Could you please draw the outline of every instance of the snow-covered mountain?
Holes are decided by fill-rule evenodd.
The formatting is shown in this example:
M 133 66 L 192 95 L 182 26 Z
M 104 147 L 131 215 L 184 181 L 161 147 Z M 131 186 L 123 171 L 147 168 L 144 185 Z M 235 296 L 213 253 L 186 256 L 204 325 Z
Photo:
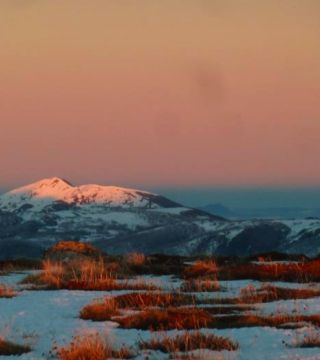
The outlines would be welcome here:
M 245 255 L 273 251 L 300 253 L 313 256 L 320 253 L 320 219 L 310 219 L 278 221 L 266 220 L 229 221 L 202 211 L 185 207 L 162 196 L 148 192 L 111 186 L 90 185 L 74 186 L 68 182 L 59 178 L 49 178 L 11 191 L 0 196 L 0 258 L 28 256 L 40 256 L 42 252 L 54 242 L 61 240 L 75 239 L 93 243 L 105 251 L 112 253 L 121 253 L 133 251 L 141 251 L 147 253 L 162 253 L 183 255 L 198 254 Z
M 7 211 L 13 211 L 17 210 L 23 206 L 33 207 L 33 211 L 41 211 L 46 207 L 55 203 L 63 203 L 74 206 L 90 204 L 93 205 L 107 205 L 111 207 L 122 207 L 127 208 L 131 207 L 148 208 L 160 208 L 175 207 L 180 205 L 163 197 L 149 192 L 112 186 L 104 186 L 93 184 L 78 186 L 74 186 L 66 180 L 55 177 L 54 178 L 44 179 L 8 192 L 0 197 L 0 208 Z

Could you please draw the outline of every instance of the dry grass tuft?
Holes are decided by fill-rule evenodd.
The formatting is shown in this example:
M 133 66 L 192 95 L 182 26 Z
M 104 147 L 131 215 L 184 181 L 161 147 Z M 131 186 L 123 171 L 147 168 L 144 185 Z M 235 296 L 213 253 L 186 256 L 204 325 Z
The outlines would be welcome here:
M 189 305 L 194 304 L 195 300 L 192 296 L 178 293 L 174 293 L 148 292 L 142 293 L 132 293 L 116 296 L 114 299 L 117 303 L 120 308 L 127 309 L 133 308 L 134 309 L 144 309 L 147 307 L 163 307 L 174 306 Z
M 68 346 L 59 348 L 55 350 L 60 360 L 106 360 L 112 358 L 122 359 L 126 359 L 131 358 L 135 356 L 130 350 L 124 347 L 119 350 L 114 350 L 107 340 L 103 339 L 101 336 L 96 334 L 97 335 L 85 336 L 75 336 L 72 341 Z
M 103 291 L 124 290 L 149 290 L 151 291 L 160 289 L 156 285 L 150 282 L 146 281 L 142 279 L 138 281 L 133 282 L 127 281 L 129 280 L 124 281 L 120 281 L 112 278 L 106 278 L 104 279 L 99 279 L 95 281 L 90 282 L 83 280 L 82 281 L 76 280 L 71 280 L 66 284 L 64 288 L 71 290 L 76 290 L 99 291 Z
M 204 328 L 226 329 L 248 327 L 260 327 L 265 326 L 279 328 L 287 328 L 294 329 L 305 325 L 306 323 L 320 326 L 320 315 L 300 315 L 282 314 L 267 316 L 261 316 L 254 314 L 234 314 L 212 315 L 209 308 L 202 308 L 190 307 L 188 308 L 169 308 L 165 310 L 151 309 L 147 309 L 139 313 L 133 314 L 126 317 L 117 318 L 113 319 L 118 322 L 122 328 L 133 328 L 143 330 L 147 330 L 160 331 L 176 329 L 183 330 L 188 330 Z
M 256 288 L 254 285 L 250 284 L 245 287 L 241 289 L 238 297 L 230 298 L 231 297 L 223 298 L 207 298 L 196 302 L 199 303 L 209 305 L 240 305 L 251 304 L 264 303 L 282 300 L 288 300 L 305 299 L 312 298 L 320 296 L 320 289 L 304 288 L 283 288 L 275 286 L 271 284 L 263 284 L 260 288 Z
M 22 345 L 16 344 L 12 342 L 8 341 L 1 337 L 0 338 L 0 356 L 23 355 L 22 354 L 30 352 L 32 349 L 27 345 Z
M 312 324 L 316 326 L 320 326 L 320 315 L 300 315 L 282 314 L 266 316 L 261 316 L 254 314 L 246 314 L 244 315 L 229 315 L 219 316 L 213 317 L 211 322 L 208 327 L 210 328 L 225 329 L 235 328 L 250 327 L 261 327 L 265 326 L 279 328 L 295 329 L 305 325 L 307 323 Z
M 168 293 L 152 292 L 148 293 L 131 293 L 117 296 L 111 298 L 107 297 L 103 302 L 97 302 L 86 306 L 81 310 L 80 317 L 85 320 L 102 321 L 110 320 L 112 317 L 120 315 L 120 309 L 144 309 L 148 307 L 162 307 L 186 305 L 194 304 L 194 299 L 192 296 L 176 293 Z
M 249 284 L 245 287 L 240 289 L 239 298 L 239 302 L 248 303 L 258 303 L 262 302 L 262 297 L 259 293 L 259 291 L 254 285 L 250 284 Z
M 184 330 L 206 328 L 211 321 L 212 317 L 207 311 L 193 307 L 186 308 L 178 307 L 180 308 L 156 309 L 147 309 L 139 313 L 115 319 L 120 325 L 120 327 L 129 329 L 131 328 L 154 331 L 163 330 L 177 329 Z
M 211 260 L 205 261 L 199 260 L 195 262 L 190 266 L 185 269 L 185 276 L 188 278 L 201 277 L 205 277 L 209 276 L 216 275 L 218 271 L 218 267 L 215 261 Z
M 47 260 L 43 261 L 43 271 L 41 275 L 40 276 L 40 281 L 45 284 L 46 284 L 51 288 L 60 288 L 62 283 L 64 271 L 64 268 L 61 262 L 51 262 L 50 260 Z
M 16 296 L 17 294 L 17 293 L 14 289 L 9 286 L 2 284 L 0 284 L 0 298 L 12 298 Z
M 218 280 L 216 279 L 188 279 L 183 282 L 180 288 L 181 291 L 186 292 L 213 292 L 221 290 L 221 288 Z
M 314 289 L 284 288 L 278 287 L 271 284 L 263 284 L 259 289 L 250 284 L 244 288 L 240 289 L 240 297 L 239 302 L 248 303 L 262 303 L 276 301 L 280 300 L 301 299 L 306 299 L 320 296 L 320 289 Z
M 206 349 L 216 351 L 220 351 L 224 350 L 231 351 L 237 350 L 239 348 L 239 344 L 225 337 L 217 336 L 213 334 L 204 334 L 199 331 L 194 332 L 190 332 L 186 331 L 186 332 L 180 335 L 174 337 L 166 335 L 161 338 L 158 336 L 153 338 L 147 342 L 141 342 L 139 345 L 141 349 L 147 350 L 158 350 L 167 353 L 187 352 L 199 349 Z
M 264 281 L 281 281 L 304 282 L 315 282 L 320 281 L 320 259 L 297 263 L 296 262 L 280 263 L 263 263 L 259 264 L 255 263 L 249 263 L 224 266 L 219 269 L 218 274 L 219 280 L 225 280 L 248 279 Z
M 233 305 L 235 304 L 224 306 L 220 304 L 217 306 L 207 306 L 203 307 L 199 306 L 197 307 L 204 310 L 213 315 L 228 315 L 232 314 L 236 315 L 242 313 L 247 313 L 258 310 L 255 306 L 246 304 L 239 304 Z
M 113 316 L 120 316 L 121 314 L 119 310 L 119 308 L 114 298 L 106 298 L 104 302 L 97 303 L 93 303 L 86 306 L 81 310 L 80 314 L 80 318 L 84 320 L 103 321 L 111 320 Z
M 100 254 L 101 252 L 91 244 L 81 242 L 73 241 L 69 240 L 71 241 L 60 241 L 53 246 L 49 249 L 48 253 L 61 252 L 71 252 L 81 254 L 89 255 L 93 255 Z
M 133 252 L 126 255 L 125 258 L 126 263 L 130 266 L 141 266 L 145 264 L 146 260 L 146 256 L 142 253 Z
M 116 274 L 114 273 L 115 263 L 106 264 L 102 258 L 97 259 L 99 260 L 86 259 L 72 261 L 68 264 L 64 264 L 61 262 L 54 262 L 49 260 L 43 261 L 43 272 L 39 274 L 28 276 L 24 281 L 24 283 L 29 283 L 44 287 L 48 289 L 91 290 L 111 291 L 112 290 L 156 290 L 159 288 L 153 284 L 142 279 L 141 281 L 130 282 L 127 280 L 121 281 L 116 278 Z

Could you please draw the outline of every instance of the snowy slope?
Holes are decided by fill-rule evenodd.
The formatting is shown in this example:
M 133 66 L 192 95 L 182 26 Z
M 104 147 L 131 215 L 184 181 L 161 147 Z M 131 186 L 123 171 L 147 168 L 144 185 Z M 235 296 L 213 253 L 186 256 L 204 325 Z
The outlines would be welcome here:
M 124 207 L 150 207 L 155 208 L 179 206 L 171 201 L 158 195 L 143 191 L 112 186 L 104 186 L 92 184 L 79 186 L 74 186 L 68 182 L 55 176 L 54 178 L 44 179 L 34 183 L 18 188 L 0 196 L 0 209 L 8 211 L 13 211 L 26 204 L 31 205 L 35 211 L 40 211 L 45 207 L 55 202 L 62 202 L 74 205 L 83 205 L 87 204 L 106 205 L 113 207 L 119 206 Z
M 320 219 L 303 219 L 279 221 L 267 220 L 229 221 L 198 210 L 185 207 L 159 195 L 144 191 L 111 186 L 91 185 L 74 186 L 68 182 L 59 178 L 50 178 L 10 191 L 0 197 L 0 258 L 16 256 L 39 256 L 43 250 L 59 240 L 73 239 L 93 243 L 109 253 L 124 253 L 130 251 L 140 251 L 146 253 L 162 253 L 182 255 L 197 254 L 235 255 L 243 256 L 274 251 L 290 253 L 302 253 L 309 256 L 320 255 Z
M 39 256 L 45 248 L 62 239 L 72 239 L 96 243 L 98 242 L 103 250 L 115 252 L 122 252 L 127 250 L 131 242 L 144 247 L 144 252 L 154 252 L 156 248 L 160 251 L 171 252 L 173 246 L 177 251 L 181 251 L 181 240 L 193 242 L 193 247 L 207 235 L 195 222 L 203 219 L 210 221 L 224 221 L 209 214 L 183 206 L 159 195 L 144 191 L 111 186 L 90 185 L 74 186 L 68 182 L 59 178 L 51 178 L 42 180 L 14 190 L 0 196 L 0 258 L 20 256 Z

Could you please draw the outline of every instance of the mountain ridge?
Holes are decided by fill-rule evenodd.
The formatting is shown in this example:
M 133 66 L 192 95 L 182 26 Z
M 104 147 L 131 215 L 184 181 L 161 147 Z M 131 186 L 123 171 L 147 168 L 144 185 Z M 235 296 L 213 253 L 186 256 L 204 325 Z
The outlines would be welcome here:
M 40 210 L 51 203 L 59 201 L 74 205 L 89 204 L 106 204 L 110 206 L 135 207 L 179 207 L 181 205 L 157 194 L 140 190 L 114 186 L 107 186 L 95 184 L 88 184 L 77 186 L 72 185 L 70 182 L 58 177 L 54 177 L 41 180 L 18 188 L 10 191 L 4 194 L 0 195 L 0 208 L 11 211 L 21 205 L 29 204 L 36 207 Z
M 268 220 L 228 220 L 197 209 L 189 208 L 159 195 L 144 191 L 111 186 L 89 185 L 74 186 L 61 178 L 50 178 L 33 183 L 8 192 L 0 196 L 0 258 L 5 259 L 19 256 L 30 257 L 39 257 L 49 247 L 61 240 L 76 240 L 90 243 L 109 253 L 118 254 L 136 251 L 147 253 L 162 253 L 174 255 L 230 255 L 245 256 L 273 251 L 303 254 L 314 257 L 320 253 L 320 219 Z

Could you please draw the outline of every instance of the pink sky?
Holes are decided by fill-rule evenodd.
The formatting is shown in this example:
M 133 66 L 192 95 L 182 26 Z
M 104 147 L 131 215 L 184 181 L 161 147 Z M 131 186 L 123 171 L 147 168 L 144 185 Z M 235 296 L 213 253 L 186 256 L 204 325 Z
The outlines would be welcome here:
M 320 0 L 271 0 L 267 1 L 245 0 L 143 0 L 136 1 L 102 0 L 1 0 L 0 5 L 0 188 L 50 176 L 61 176 L 75 182 L 100 182 L 112 184 L 205 186 L 218 185 L 320 185 Z

